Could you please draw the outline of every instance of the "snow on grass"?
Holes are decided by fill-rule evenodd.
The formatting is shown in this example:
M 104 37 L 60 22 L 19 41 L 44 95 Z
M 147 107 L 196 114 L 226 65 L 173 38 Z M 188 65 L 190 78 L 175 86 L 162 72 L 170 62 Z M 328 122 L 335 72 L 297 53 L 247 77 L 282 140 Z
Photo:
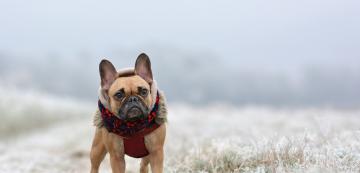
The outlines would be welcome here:
M 174 147 L 168 146 L 169 153 L 167 158 L 167 172 L 360 172 L 360 133 L 359 129 L 360 111 L 353 111 L 322 109 L 303 109 L 299 110 L 283 109 L 283 110 L 267 108 L 251 107 L 238 109 L 221 106 L 203 109 L 190 109 L 186 107 L 174 107 L 170 120 L 169 128 L 177 133 L 167 139 L 172 140 L 173 144 L 179 144 L 183 146 L 172 151 Z M 183 120 L 182 124 L 172 121 L 171 118 Z
M 198 172 L 220 173 L 225 172 L 360 172 L 360 110 L 310 109 L 280 109 L 261 107 L 239 107 L 224 106 L 193 107 L 185 105 L 169 105 L 169 119 L 166 145 L 165 172 L 193 173 Z M 44 95 L 33 94 L 22 100 L 20 105 L 17 95 L 5 93 L 0 102 L 0 110 L 2 119 L 0 131 L 0 172 L 9 173 L 26 172 L 43 173 L 52 172 L 56 173 L 69 172 L 89 172 L 89 161 L 88 154 L 93 136 L 94 128 L 91 123 L 92 113 L 96 108 L 96 103 L 92 106 L 67 99 L 50 98 Z M 140 160 L 127 158 L 127 172 L 138 172 Z M 111 172 L 108 157 L 101 165 L 101 172 Z M 35 119 L 32 123 L 27 116 Z M 16 109 L 6 109 L 9 105 Z M 45 118 L 44 122 L 37 121 Z
M 10 137 L 26 132 L 38 129 L 39 128 L 48 126 L 55 123 L 69 119 L 73 119 L 87 117 L 90 112 L 90 107 L 88 103 L 82 103 L 73 99 L 61 98 L 56 97 L 42 94 L 37 92 L 31 91 L 27 91 L 21 92 L 15 89 L 7 88 L 0 88 L 0 115 L 1 119 L 0 124 L 0 137 L 4 138 L 6 137 Z M 96 101 L 94 101 L 94 105 L 96 105 Z

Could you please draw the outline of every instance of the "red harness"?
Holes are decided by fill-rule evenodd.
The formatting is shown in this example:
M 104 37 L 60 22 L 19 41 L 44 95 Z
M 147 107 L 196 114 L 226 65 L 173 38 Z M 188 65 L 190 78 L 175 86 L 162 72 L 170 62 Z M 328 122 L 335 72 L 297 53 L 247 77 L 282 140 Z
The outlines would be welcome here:
M 112 113 L 106 108 L 103 105 L 99 99 L 98 104 L 102 119 L 105 127 L 109 132 L 114 133 L 122 137 L 124 142 L 124 147 L 126 155 L 136 158 L 146 157 L 149 153 L 145 145 L 144 136 L 152 132 L 160 126 L 155 121 L 159 107 L 159 94 L 157 93 L 156 101 L 154 106 L 150 113 L 146 116 L 139 118 L 135 120 L 131 121 L 124 120 L 119 118 Z

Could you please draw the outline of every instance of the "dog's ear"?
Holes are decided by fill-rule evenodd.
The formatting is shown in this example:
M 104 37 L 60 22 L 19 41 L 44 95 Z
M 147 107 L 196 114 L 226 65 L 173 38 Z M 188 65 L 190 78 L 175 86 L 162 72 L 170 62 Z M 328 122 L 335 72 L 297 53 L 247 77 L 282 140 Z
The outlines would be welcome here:
M 153 77 L 151 67 L 151 63 L 149 58 L 145 53 L 141 53 L 138 57 L 135 64 L 135 74 L 140 76 L 141 77 L 150 84 L 152 83 L 153 79 Z
M 101 85 L 102 89 L 107 90 L 109 89 L 112 83 L 113 83 L 116 78 L 117 72 L 115 68 L 111 62 L 105 59 L 104 59 L 100 62 L 99 67 L 99 71 L 101 79 Z

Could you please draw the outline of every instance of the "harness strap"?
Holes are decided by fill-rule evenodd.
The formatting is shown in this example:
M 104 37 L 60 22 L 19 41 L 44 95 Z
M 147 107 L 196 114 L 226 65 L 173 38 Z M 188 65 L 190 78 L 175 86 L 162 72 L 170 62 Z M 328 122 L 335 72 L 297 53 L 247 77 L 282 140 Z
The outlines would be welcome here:
M 147 156 L 149 153 L 145 145 L 145 136 L 150 133 L 157 129 L 160 126 L 156 124 L 153 127 L 144 129 L 144 130 L 129 138 L 124 138 L 123 136 L 125 154 L 126 154 L 129 156 L 136 158 L 141 158 Z

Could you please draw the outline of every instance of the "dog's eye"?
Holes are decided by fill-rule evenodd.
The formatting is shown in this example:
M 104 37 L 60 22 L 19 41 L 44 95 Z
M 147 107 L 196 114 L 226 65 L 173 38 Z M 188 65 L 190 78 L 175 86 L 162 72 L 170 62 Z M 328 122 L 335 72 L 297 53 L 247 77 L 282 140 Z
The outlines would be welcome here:
M 141 88 L 139 92 L 139 93 L 142 97 L 146 97 L 148 94 L 148 90 L 145 88 Z
M 120 92 L 117 92 L 114 96 L 119 99 L 123 98 L 124 96 L 124 92 L 122 91 L 118 91 Z

